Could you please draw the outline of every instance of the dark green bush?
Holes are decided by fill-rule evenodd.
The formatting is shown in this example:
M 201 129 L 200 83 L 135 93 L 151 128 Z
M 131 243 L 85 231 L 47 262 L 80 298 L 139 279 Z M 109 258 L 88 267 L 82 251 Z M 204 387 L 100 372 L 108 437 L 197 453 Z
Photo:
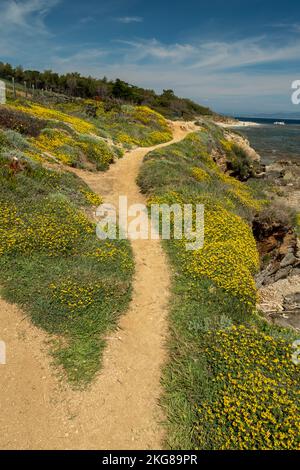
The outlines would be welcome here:
M 44 120 L 33 117 L 25 113 L 2 106 L 1 105 L 0 112 L 0 127 L 12 129 L 21 133 L 35 137 L 38 136 L 42 129 L 46 127 L 48 123 Z

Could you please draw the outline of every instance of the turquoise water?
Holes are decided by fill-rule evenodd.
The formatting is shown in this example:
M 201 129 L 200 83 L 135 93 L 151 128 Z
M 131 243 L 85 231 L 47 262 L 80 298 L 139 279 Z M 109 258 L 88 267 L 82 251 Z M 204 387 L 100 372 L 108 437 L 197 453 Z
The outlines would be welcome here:
M 281 121 L 281 119 L 251 119 L 252 122 L 256 122 L 260 124 L 260 126 L 246 127 L 245 126 L 237 128 L 238 131 L 246 136 L 250 142 L 252 147 L 261 155 L 262 163 L 269 164 L 272 162 L 280 160 L 285 160 L 300 161 L 300 121 L 294 120 L 293 121 L 285 120 L 286 124 L 285 126 L 274 125 L 274 121 Z M 249 118 L 239 120 L 250 121 Z

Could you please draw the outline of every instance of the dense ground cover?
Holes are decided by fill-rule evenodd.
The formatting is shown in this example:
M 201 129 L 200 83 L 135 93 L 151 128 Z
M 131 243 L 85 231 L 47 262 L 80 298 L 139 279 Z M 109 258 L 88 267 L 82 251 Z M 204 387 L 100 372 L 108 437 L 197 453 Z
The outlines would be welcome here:
M 150 146 L 171 140 L 172 134 L 167 122 L 161 115 L 144 106 L 134 106 L 124 105 L 109 110 L 105 109 L 104 104 L 91 100 L 76 100 L 66 103 L 58 103 L 49 107 L 36 102 L 23 99 L 10 100 L 7 106 L 2 106 L 0 116 L 0 127 L 16 132 L 28 137 L 26 143 L 17 136 L 10 133 L 8 137 L 21 145 L 14 145 L 27 156 L 36 161 L 62 164 L 90 170 L 106 170 L 114 161 L 122 156 L 125 150 L 134 146 Z
M 53 335 L 51 349 L 56 362 L 62 366 L 69 380 L 77 384 L 87 383 L 93 378 L 100 366 L 105 334 L 114 327 L 120 314 L 126 310 L 131 296 L 131 280 L 133 269 L 131 250 L 127 241 L 101 241 L 97 239 L 94 224 L 89 216 L 102 199 L 91 191 L 82 180 L 70 173 L 49 169 L 26 156 L 28 141 L 15 131 L 0 131 L 0 274 L 1 294 L 4 298 L 21 306 L 30 316 L 34 323 Z M 12 158 L 16 154 L 20 159 L 15 167 Z
M 169 140 L 172 136 L 166 120 L 162 116 L 146 107 L 123 106 L 107 111 L 102 104 L 95 101 L 74 100 L 70 102 L 47 106 L 34 101 L 21 98 L 17 100 L 11 99 L 0 111 L 0 284 L 5 298 L 22 306 L 36 324 L 55 336 L 57 340 L 51 346 L 56 361 L 63 366 L 70 380 L 76 383 L 86 383 L 92 379 L 100 365 L 105 333 L 115 325 L 119 315 L 126 309 L 130 298 L 131 281 L 133 265 L 130 247 L 126 241 L 101 241 L 96 238 L 95 227 L 91 220 L 90 215 L 95 207 L 101 203 L 101 199 L 73 174 L 58 169 L 60 165 L 84 168 L 93 171 L 107 169 L 115 159 L 121 157 L 125 148 L 137 145 L 150 145 Z
M 232 146 L 228 147 L 223 139 L 222 131 L 210 125 L 187 137 L 181 142 L 150 153 L 146 156 L 138 180 L 140 187 L 148 196 L 148 203 L 203 203 L 205 207 L 205 242 L 202 250 L 186 252 L 183 241 L 173 240 L 163 242 L 173 266 L 173 297 L 170 316 L 171 338 L 169 343 L 170 359 L 164 373 L 165 395 L 163 401 L 167 413 L 169 434 L 168 444 L 175 449 L 300 449 L 299 434 L 300 429 L 299 410 L 300 398 L 299 389 L 300 371 L 291 361 L 292 349 L 291 345 L 295 337 L 292 331 L 269 325 L 256 311 L 256 290 L 253 277 L 259 266 L 259 259 L 251 228 L 252 217 L 266 202 L 258 199 L 251 184 L 242 183 L 222 172 L 210 155 L 221 146 L 231 153 L 235 150 Z M 239 152 L 235 152 L 234 159 L 236 165 Z M 243 169 L 246 162 L 240 162 Z
M 16 148 L 32 159 L 41 162 L 46 162 L 69 165 L 73 167 L 84 168 L 91 170 L 106 170 L 113 161 L 123 155 L 123 150 L 97 135 L 97 130 L 93 124 L 84 119 L 50 108 L 26 100 L 22 101 L 12 101 L 12 102 L 1 110 L 0 125 L 27 137 L 26 143 L 15 134 L 9 133 L 8 137 Z M 6 119 L 9 114 L 10 120 Z
M 104 102 L 92 100 L 77 100 L 70 103 L 59 103 L 55 106 L 61 110 L 78 117 L 85 118 L 89 117 L 96 129 L 96 133 L 105 138 L 111 139 L 115 143 L 130 148 L 135 145 L 144 147 L 158 144 L 172 139 L 172 133 L 165 118 L 163 116 L 146 106 L 139 106 L 115 104 L 111 106 L 107 106 Z
M 124 150 L 136 146 L 149 146 L 168 141 L 172 139 L 172 133 L 166 120 L 159 114 L 146 107 L 125 105 L 109 110 L 105 109 L 104 103 L 89 100 L 76 100 L 70 103 L 59 103 L 51 107 L 27 100 L 11 100 L 8 106 L 1 108 L 0 126 L 15 130 L 30 137 L 26 154 L 36 160 L 41 161 L 42 159 L 75 167 L 100 170 L 106 170 L 113 161 L 123 155 Z

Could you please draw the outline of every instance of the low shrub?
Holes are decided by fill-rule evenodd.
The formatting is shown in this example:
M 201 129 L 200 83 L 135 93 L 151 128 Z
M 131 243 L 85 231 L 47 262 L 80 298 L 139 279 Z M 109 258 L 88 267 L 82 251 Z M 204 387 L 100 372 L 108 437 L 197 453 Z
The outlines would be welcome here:
M 10 108 L 6 106 L 1 106 L 0 111 L 0 127 L 13 130 L 23 134 L 36 137 L 40 134 L 41 130 L 47 126 L 47 121 L 44 119 L 40 119 L 36 118 L 18 110 Z
M 64 113 L 55 109 L 49 108 L 34 103 L 24 102 L 26 103 L 16 101 L 11 104 L 11 110 L 15 109 L 24 113 L 42 119 L 60 121 L 68 124 L 76 131 L 80 133 L 91 133 L 95 132 L 95 127 L 90 123 L 83 119 L 73 116 Z
M 218 151 L 224 139 L 223 130 L 210 123 L 203 123 L 201 131 L 188 136 L 181 142 L 152 152 L 145 157 L 138 179 L 142 191 L 147 194 L 149 204 L 204 204 L 204 245 L 201 250 L 187 251 L 185 246 L 186 240 L 165 240 L 164 246 L 170 258 L 174 273 L 170 316 L 169 361 L 164 371 L 163 378 L 165 393 L 161 403 L 165 408 L 168 419 L 168 429 L 167 444 L 173 449 L 199 449 L 204 450 L 239 449 L 299 449 L 299 432 L 300 428 L 299 372 L 291 361 L 292 343 L 297 337 L 296 333 L 270 325 L 256 312 L 256 288 L 253 276 L 259 266 L 259 258 L 252 230 L 253 217 L 262 210 L 262 217 L 274 217 L 268 211 L 264 200 L 257 199 L 255 185 L 248 185 L 222 172 L 210 154 Z
M 254 175 L 253 162 L 244 150 L 238 145 L 230 141 L 222 140 L 221 143 L 223 147 L 226 152 L 227 158 L 227 168 L 231 175 L 237 178 L 242 181 L 245 181 Z
M 0 152 L 0 280 L 2 297 L 21 306 L 36 325 L 55 335 L 55 339 L 51 340 L 50 347 L 56 363 L 74 385 L 84 385 L 92 380 L 99 369 L 107 332 L 114 328 L 119 317 L 126 309 L 130 300 L 133 263 L 130 247 L 126 240 L 108 242 L 97 238 L 94 224 L 84 210 L 102 202 L 101 197 L 95 194 L 78 178 L 72 173 L 51 170 L 20 155 L 22 170 L 16 173 L 9 171 L 9 158 Z
M 196 430 L 199 448 L 203 448 L 247 450 L 279 450 L 300 449 L 299 439 L 300 427 L 298 383 L 300 379 L 300 371 L 291 361 L 291 349 L 285 341 L 275 339 L 271 336 L 261 332 L 254 328 L 249 328 L 242 325 L 218 331 L 205 333 L 201 348 L 207 359 L 211 377 L 218 391 L 199 404 L 198 411 L 199 420 Z

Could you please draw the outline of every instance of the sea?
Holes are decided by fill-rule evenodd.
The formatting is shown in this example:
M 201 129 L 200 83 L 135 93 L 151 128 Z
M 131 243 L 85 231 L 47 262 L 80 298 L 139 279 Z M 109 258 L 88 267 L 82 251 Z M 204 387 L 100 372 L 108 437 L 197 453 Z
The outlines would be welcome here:
M 245 126 L 237 127 L 236 129 L 247 137 L 251 145 L 260 155 L 263 163 L 268 165 L 269 164 L 281 160 L 287 160 L 300 162 L 300 120 L 295 119 L 265 118 L 239 117 L 234 118 L 244 122 L 253 122 L 259 124 L 259 126 Z M 274 125 L 275 121 L 284 122 L 286 125 Z

